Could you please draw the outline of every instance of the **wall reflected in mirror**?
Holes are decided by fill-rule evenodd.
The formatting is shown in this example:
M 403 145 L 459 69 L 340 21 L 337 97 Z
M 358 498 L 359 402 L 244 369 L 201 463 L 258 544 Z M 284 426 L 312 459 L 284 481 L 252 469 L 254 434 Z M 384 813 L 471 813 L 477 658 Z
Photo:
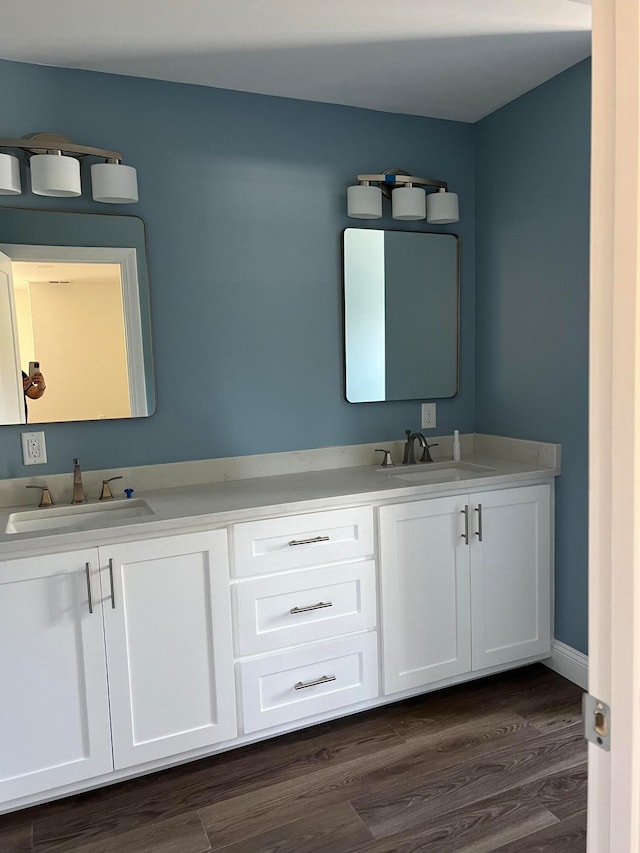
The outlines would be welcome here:
M 348 228 L 343 233 L 344 315 L 346 399 L 351 403 L 393 400 L 429 399 L 453 397 L 458 389 L 459 311 L 459 241 L 456 235 L 435 233 L 390 231 Z
M 116 264 L 17 262 L 13 264 L 13 283 L 20 368 L 27 374 L 29 362 L 38 362 L 46 383 L 46 391 L 39 400 L 26 399 L 29 423 L 38 423 L 132 417 L 132 407 L 128 374 L 120 265 Z
M 152 414 L 155 406 L 151 352 L 151 335 L 144 225 L 137 217 L 43 211 L 0 208 L 0 423 L 41 423 L 138 417 Z M 21 381 L 33 361 L 38 362 L 46 383 L 46 392 L 37 400 L 24 395 Z

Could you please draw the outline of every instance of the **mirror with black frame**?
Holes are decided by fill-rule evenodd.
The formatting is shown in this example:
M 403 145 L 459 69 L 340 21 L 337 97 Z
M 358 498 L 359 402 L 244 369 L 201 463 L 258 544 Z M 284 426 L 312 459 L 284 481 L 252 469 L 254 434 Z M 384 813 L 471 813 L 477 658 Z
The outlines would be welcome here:
M 11 208 L 0 208 L 0 424 L 48 423 L 151 416 L 155 409 L 148 272 L 144 222 L 134 216 Z
M 459 315 L 459 238 L 451 234 L 347 228 L 343 234 L 344 323 L 346 398 L 350 403 L 441 398 L 454 397 L 458 389 Z

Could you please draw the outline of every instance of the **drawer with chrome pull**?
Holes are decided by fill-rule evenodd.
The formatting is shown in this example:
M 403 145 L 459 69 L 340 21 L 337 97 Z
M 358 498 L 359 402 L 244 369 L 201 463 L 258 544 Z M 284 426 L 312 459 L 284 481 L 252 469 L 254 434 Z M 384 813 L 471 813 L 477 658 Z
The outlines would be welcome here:
M 250 579 L 232 584 L 236 651 L 238 655 L 248 655 L 370 629 L 376 627 L 376 602 L 375 563 L 370 560 Z
M 378 691 L 377 639 L 375 631 L 307 646 L 303 649 L 266 656 L 237 664 L 242 693 L 243 721 L 244 732 L 248 733 L 319 714 L 377 697 Z
M 276 518 L 238 524 L 233 526 L 234 558 L 233 577 L 246 577 L 259 574 L 271 573 L 372 556 L 374 548 L 373 531 L 373 512 L 371 507 L 358 507 L 345 509 Z

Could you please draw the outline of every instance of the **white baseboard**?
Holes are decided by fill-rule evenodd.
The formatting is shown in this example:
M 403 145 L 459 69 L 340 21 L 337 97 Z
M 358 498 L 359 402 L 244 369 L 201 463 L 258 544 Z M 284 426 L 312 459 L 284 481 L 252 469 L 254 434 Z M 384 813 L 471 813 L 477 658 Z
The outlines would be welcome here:
M 588 689 L 588 656 L 569 646 L 555 639 L 552 642 L 550 658 L 543 661 L 549 668 L 586 690 Z

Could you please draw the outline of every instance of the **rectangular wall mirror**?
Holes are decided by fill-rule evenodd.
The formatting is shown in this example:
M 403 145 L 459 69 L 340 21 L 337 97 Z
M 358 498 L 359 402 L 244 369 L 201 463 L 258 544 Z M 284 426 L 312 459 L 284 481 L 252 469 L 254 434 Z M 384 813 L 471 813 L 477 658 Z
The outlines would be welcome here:
M 148 274 L 144 223 L 139 217 L 9 208 L 0 208 L 0 424 L 32 424 L 150 416 L 155 409 Z M 47 389 L 40 399 L 31 399 L 23 393 L 23 378 L 33 361 L 39 362 Z
M 351 403 L 381 401 L 443 398 L 455 396 L 458 388 L 459 313 L 459 241 L 456 235 L 349 228 L 343 232 L 343 263 L 346 399 Z

